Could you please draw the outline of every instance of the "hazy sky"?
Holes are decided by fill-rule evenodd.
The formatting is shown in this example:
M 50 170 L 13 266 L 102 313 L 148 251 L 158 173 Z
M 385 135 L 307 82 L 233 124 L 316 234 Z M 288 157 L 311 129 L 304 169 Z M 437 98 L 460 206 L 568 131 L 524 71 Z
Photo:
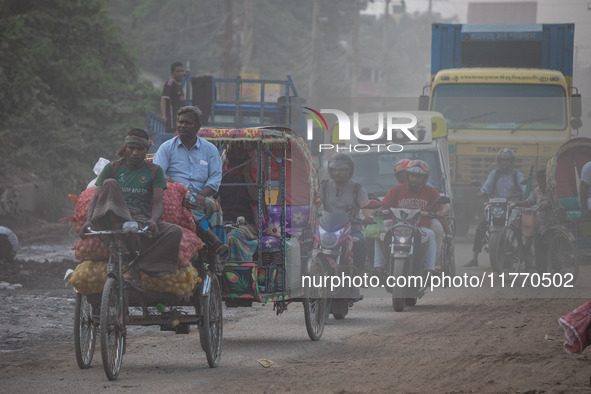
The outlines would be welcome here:
M 575 43 L 579 65 L 583 66 L 591 64 L 591 0 L 537 0 L 537 23 L 575 23 Z M 494 0 L 432 0 L 432 9 L 434 13 L 440 13 L 445 18 L 457 15 L 460 23 L 467 23 L 467 12 L 469 3 L 494 2 Z M 406 0 L 407 13 L 424 12 L 428 11 L 429 0 Z M 368 12 L 383 13 L 385 0 L 375 0 L 369 6 Z M 392 0 L 390 4 L 400 4 L 400 0 Z M 513 2 L 510 0 L 499 0 L 495 2 Z M 512 0 L 516 1 L 532 1 L 530 0 Z

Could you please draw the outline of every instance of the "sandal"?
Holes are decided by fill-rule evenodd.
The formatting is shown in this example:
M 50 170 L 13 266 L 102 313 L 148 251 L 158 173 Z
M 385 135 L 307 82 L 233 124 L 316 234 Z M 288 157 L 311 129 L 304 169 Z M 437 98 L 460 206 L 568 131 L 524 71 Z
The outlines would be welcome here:
M 127 278 L 124 274 L 123 278 L 125 282 L 129 284 L 136 290 L 140 292 L 144 292 L 146 291 L 139 276 L 127 276 Z

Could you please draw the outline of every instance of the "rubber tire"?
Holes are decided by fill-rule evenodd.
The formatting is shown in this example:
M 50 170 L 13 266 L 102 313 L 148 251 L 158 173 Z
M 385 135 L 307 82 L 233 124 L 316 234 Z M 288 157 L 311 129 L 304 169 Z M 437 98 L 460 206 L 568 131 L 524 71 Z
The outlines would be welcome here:
M 416 304 L 418 300 L 415 296 L 414 298 L 406 298 L 405 301 L 405 305 L 407 306 L 414 307 Z
M 76 296 L 74 330 L 75 348 L 76 360 L 80 369 L 85 369 L 89 368 L 93 358 L 95 348 L 97 332 L 97 326 L 94 321 L 93 314 L 93 306 L 89 304 L 86 297 L 77 292 Z
M 223 336 L 223 306 L 220 286 L 216 275 L 212 275 L 211 280 L 211 286 L 209 294 L 204 296 L 200 296 L 203 307 L 202 325 L 199 327 L 200 339 L 201 344 L 206 354 L 207 361 L 210 368 L 215 368 L 219 366 L 220 361 Z
M 442 260 L 441 264 L 442 270 L 444 274 L 451 277 L 455 277 L 456 273 L 455 258 L 454 248 L 454 244 L 453 239 L 449 246 L 444 248 L 442 255 Z
M 322 336 L 329 310 L 326 308 L 329 308 L 327 296 L 327 287 L 321 286 L 317 288 L 309 287 L 305 288 L 303 304 L 306 329 L 309 337 L 313 341 L 318 341 Z M 325 275 L 326 271 L 322 263 L 319 259 L 315 259 L 310 266 L 312 275 L 321 277 Z
M 578 276 L 579 266 L 578 250 L 574 242 L 569 239 L 566 235 L 561 232 L 557 231 L 551 235 L 549 239 L 547 257 L 548 255 L 547 268 L 553 273 L 560 273 L 564 275 L 566 273 L 573 273 L 573 278 L 572 285 L 575 284 Z M 565 262 L 568 263 L 574 262 L 571 264 L 565 265 Z M 564 270 L 566 266 L 568 269 Z
M 392 303 L 393 307 L 396 312 L 403 312 L 406 302 L 406 287 L 397 287 L 397 286 L 393 288 L 392 295 Z M 406 259 L 395 259 L 394 263 L 393 276 L 397 277 L 404 276 L 404 268 Z
M 498 263 L 498 258 L 497 260 L 499 250 L 499 246 L 500 232 L 497 230 L 491 232 L 489 236 L 489 240 L 488 247 L 490 263 L 492 270 L 498 273 L 502 273 L 502 267 Z
M 497 257 L 497 265 L 501 271 L 497 273 L 501 273 L 504 272 L 509 273 L 513 272 L 517 273 L 524 270 L 525 261 L 519 261 L 518 265 L 515 269 L 508 259 L 512 260 L 515 259 L 520 259 L 519 254 L 519 250 L 522 246 L 517 238 L 517 234 L 512 226 L 506 225 L 500 233 Z
M 117 379 L 121 368 L 122 361 L 125 345 L 125 324 L 122 309 L 121 311 L 119 300 L 119 287 L 116 279 L 112 277 L 108 277 L 104 286 L 101 301 L 100 324 L 101 353 L 103 366 L 107 377 L 111 381 Z

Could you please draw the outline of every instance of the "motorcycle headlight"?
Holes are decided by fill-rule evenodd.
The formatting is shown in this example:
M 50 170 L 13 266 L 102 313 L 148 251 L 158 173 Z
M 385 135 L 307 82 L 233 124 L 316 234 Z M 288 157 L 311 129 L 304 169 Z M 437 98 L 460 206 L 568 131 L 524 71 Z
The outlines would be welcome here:
M 492 213 L 494 219 L 499 219 L 505 216 L 505 210 L 504 208 L 500 206 L 497 206 L 492 208 Z
M 399 228 L 394 228 L 392 235 L 393 235 L 393 241 L 395 245 L 401 245 L 410 244 L 413 234 L 412 228 L 406 227 L 397 227 Z
M 321 243 L 323 247 L 330 248 L 335 247 L 338 242 L 339 239 L 343 232 L 343 229 L 340 230 L 336 232 L 331 232 L 327 231 L 320 227 L 319 230 Z

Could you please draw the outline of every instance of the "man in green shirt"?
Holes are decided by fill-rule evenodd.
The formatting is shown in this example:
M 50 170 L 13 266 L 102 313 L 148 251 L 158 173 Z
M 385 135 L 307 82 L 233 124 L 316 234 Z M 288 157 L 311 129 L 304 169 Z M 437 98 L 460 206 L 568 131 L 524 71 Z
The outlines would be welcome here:
M 139 274 L 140 270 L 151 276 L 160 276 L 177 273 L 179 247 L 182 236 L 182 230 L 179 226 L 159 221 L 162 211 L 164 190 L 166 185 L 163 169 L 156 165 L 144 160 L 150 145 L 147 133 L 141 129 L 131 129 L 125 140 L 125 144 L 117 152 L 121 159 L 107 164 L 100 174 L 96 182 L 97 188 L 88 208 L 87 221 L 81 229 L 83 235 L 88 227 L 100 229 L 121 229 L 123 222 L 136 221 L 140 227 L 149 226 L 154 235 L 150 238 L 142 237 L 139 242 L 140 255 L 133 267 L 125 273 L 123 278 L 139 291 L 144 291 Z

